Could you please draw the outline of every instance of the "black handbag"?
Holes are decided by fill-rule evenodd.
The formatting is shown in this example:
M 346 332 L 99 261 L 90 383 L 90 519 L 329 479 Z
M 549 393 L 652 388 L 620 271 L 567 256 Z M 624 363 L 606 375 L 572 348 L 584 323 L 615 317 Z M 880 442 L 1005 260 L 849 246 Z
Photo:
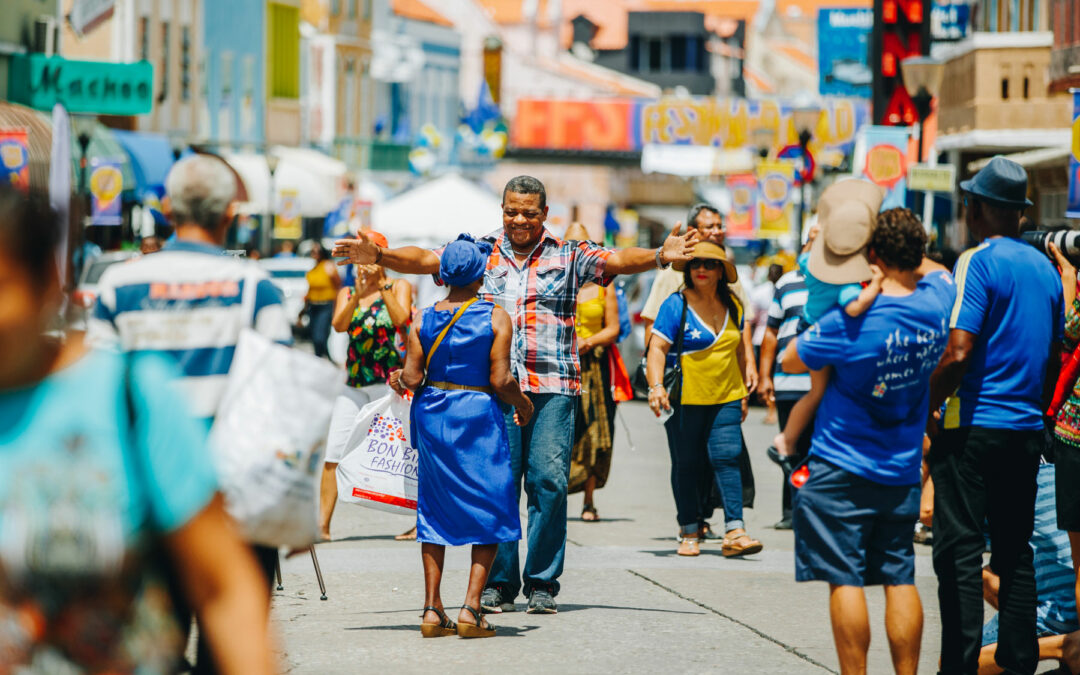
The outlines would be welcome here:
M 681 354 L 688 306 L 688 302 L 684 295 L 680 293 L 683 303 L 682 313 L 674 345 L 675 353 L 675 366 L 665 369 L 663 377 L 663 383 L 670 401 L 678 401 L 681 388 Z M 649 350 L 649 345 L 647 342 L 639 364 L 631 380 L 635 395 L 645 399 L 648 399 L 649 384 L 647 376 L 647 358 Z

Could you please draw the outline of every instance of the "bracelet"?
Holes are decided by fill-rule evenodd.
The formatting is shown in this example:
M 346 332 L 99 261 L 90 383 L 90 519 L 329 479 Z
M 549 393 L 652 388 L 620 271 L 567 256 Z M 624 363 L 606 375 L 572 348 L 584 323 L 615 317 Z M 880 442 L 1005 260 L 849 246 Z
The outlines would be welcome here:
M 662 263 L 662 248 L 657 248 L 655 255 L 655 260 L 657 269 L 662 270 L 666 270 L 670 265 L 670 263 L 666 264 Z
M 663 383 L 655 383 L 657 384 L 650 385 L 648 389 L 650 392 L 655 389 L 657 388 L 661 388 L 664 386 Z
M 391 281 L 380 287 L 381 292 L 382 291 L 388 291 L 392 290 L 393 286 L 393 282 Z

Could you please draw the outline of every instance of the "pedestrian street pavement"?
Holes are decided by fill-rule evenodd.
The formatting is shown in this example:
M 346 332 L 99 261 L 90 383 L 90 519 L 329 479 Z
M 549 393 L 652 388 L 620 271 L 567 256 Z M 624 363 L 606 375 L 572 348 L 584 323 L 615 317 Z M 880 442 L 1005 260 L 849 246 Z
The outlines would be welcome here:
M 723 559 L 719 543 L 703 544 L 700 558 L 675 556 L 675 511 L 669 483 L 670 462 L 662 428 L 643 402 L 622 403 L 616 422 L 616 444 L 609 484 L 595 495 L 601 523 L 580 522 L 581 494 L 571 496 L 566 559 L 557 615 L 526 615 L 524 598 L 518 597 L 517 612 L 488 617 L 500 632 L 492 640 L 422 639 L 418 627 L 423 599 L 423 575 L 418 544 L 392 538 L 412 526 L 411 518 L 339 503 L 332 527 L 334 541 L 317 546 L 329 600 L 321 601 L 310 556 L 299 556 L 282 562 L 284 589 L 275 593 L 272 621 L 285 671 L 291 673 L 640 673 L 817 673 L 838 672 L 828 613 L 828 589 L 824 583 L 794 583 L 793 533 L 770 528 L 780 515 L 780 470 L 764 456 L 776 426 L 763 424 L 764 408 L 752 408 L 743 429 L 752 455 L 757 487 L 756 507 L 746 512 L 748 531 L 766 545 L 762 553 L 741 559 Z M 936 585 L 928 547 L 916 546 L 918 587 L 924 604 L 925 622 L 920 672 L 936 672 L 939 636 Z M 872 631 L 869 673 L 892 673 L 884 626 L 882 589 L 868 589 Z M 452 619 L 464 596 L 469 551 L 457 548 L 448 550 L 441 594 Z

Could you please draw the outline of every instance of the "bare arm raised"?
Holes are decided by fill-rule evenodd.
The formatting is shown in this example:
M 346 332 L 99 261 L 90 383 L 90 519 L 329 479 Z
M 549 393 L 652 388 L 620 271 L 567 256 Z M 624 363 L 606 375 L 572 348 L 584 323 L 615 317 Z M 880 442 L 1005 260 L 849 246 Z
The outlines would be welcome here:
M 332 252 L 333 257 L 346 258 L 337 263 L 343 265 L 350 263 L 361 265 L 377 264 L 403 274 L 435 274 L 439 272 L 440 259 L 432 250 L 409 246 L 393 249 L 380 247 L 366 238 L 359 239 L 345 239 L 337 241 Z
M 610 276 L 643 272 L 656 267 L 658 251 L 661 264 L 666 265 L 671 263 L 689 260 L 694 247 L 699 239 L 698 230 L 690 229 L 682 235 L 682 224 L 678 222 L 659 250 L 633 247 L 614 251 L 608 258 L 605 267 L 605 275 Z

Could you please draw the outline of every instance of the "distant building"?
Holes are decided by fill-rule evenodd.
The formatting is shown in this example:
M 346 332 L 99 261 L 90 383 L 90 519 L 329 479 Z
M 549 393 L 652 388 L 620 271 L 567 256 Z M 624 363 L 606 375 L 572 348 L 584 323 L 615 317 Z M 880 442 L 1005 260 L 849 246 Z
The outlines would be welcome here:
M 1073 0 L 1051 0 L 1049 10 L 1054 38 L 1050 66 L 1050 87 L 1053 92 L 1064 92 L 1071 88 L 1080 87 L 1080 4 Z
M 204 50 L 199 70 L 203 75 L 202 106 L 197 139 L 223 149 L 238 149 L 258 147 L 266 144 L 267 112 L 267 63 L 266 46 L 268 10 L 266 0 L 231 0 L 227 2 L 207 2 L 203 12 Z

